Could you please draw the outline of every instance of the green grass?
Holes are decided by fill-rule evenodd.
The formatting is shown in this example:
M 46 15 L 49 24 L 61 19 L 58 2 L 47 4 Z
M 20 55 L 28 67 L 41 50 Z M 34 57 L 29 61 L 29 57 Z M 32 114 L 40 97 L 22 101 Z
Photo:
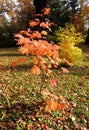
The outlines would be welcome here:
M 81 66 L 74 66 L 70 68 L 68 68 L 70 73 L 66 74 L 65 75 L 59 67 L 57 70 L 53 70 L 53 74 L 49 77 L 46 77 L 43 83 L 42 82 L 41 76 L 34 76 L 30 74 L 31 62 L 31 60 L 29 56 L 23 56 L 18 53 L 17 48 L 8 48 L 4 49 L 0 48 L 0 129 L 3 130 L 71 130 L 75 128 L 79 130 L 88 130 L 89 126 L 89 46 L 82 46 L 83 51 L 86 58 Z M 48 99 L 52 99 L 56 96 L 59 102 L 62 102 L 59 97 L 62 95 L 70 105 L 65 110 L 55 111 L 50 112 L 52 113 L 47 113 L 45 109 L 45 98 Z M 20 59 L 25 59 L 26 61 L 22 63 L 17 64 L 16 68 L 12 66 L 12 62 Z M 52 78 L 56 79 L 58 81 L 58 85 L 53 87 L 50 83 L 50 79 L 52 79 Z M 46 93 L 46 95 L 42 95 L 42 97 L 40 97 L 40 87 L 42 85 L 43 89 Z

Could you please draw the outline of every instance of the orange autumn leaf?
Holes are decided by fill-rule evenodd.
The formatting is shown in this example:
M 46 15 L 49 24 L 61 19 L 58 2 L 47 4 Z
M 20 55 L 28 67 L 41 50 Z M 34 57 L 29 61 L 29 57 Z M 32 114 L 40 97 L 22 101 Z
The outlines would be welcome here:
M 22 45 L 31 43 L 31 41 L 27 38 L 19 38 L 18 41 L 17 45 L 18 43 L 18 45 Z
M 46 70 L 47 68 L 47 66 L 43 63 L 41 61 L 39 65 L 42 70 Z
M 19 52 L 22 54 L 24 54 L 28 55 L 29 53 L 29 47 L 27 46 L 22 46 L 19 48 Z
M 35 56 L 32 60 L 35 65 L 38 65 L 39 61 Z
M 19 63 L 21 63 L 25 62 L 25 59 L 23 58 L 21 58 L 17 60 L 14 60 L 11 64 L 12 67 L 16 67 Z
M 31 31 L 29 28 L 28 31 L 22 30 L 19 32 L 20 34 L 25 35 L 28 37 L 31 37 L 31 33 L 30 35 Z
M 18 59 L 19 64 L 20 63 L 24 63 L 26 60 L 23 58 L 19 58 L 21 59 Z
M 44 8 L 43 10 L 43 14 L 46 15 L 48 15 L 50 11 L 50 8 Z
M 28 24 L 32 27 L 39 25 L 38 24 L 36 21 L 32 21 Z
M 32 35 L 32 38 L 39 38 L 37 39 L 42 38 L 41 33 L 37 31 L 34 31 Z
M 34 65 L 31 69 L 31 74 L 35 75 L 39 75 L 41 71 L 40 72 L 40 68 L 36 65 Z
M 40 27 L 47 28 L 49 29 L 48 23 L 42 22 L 40 23 Z
M 18 61 L 13 61 L 11 64 L 12 67 L 16 67 L 18 65 Z
M 63 103 L 58 103 L 58 102 L 51 99 L 52 100 L 46 100 L 46 112 L 50 113 L 52 111 L 57 111 L 62 110 L 66 108 L 66 105 Z
M 15 34 L 14 38 L 15 37 L 20 38 L 25 38 L 20 34 Z

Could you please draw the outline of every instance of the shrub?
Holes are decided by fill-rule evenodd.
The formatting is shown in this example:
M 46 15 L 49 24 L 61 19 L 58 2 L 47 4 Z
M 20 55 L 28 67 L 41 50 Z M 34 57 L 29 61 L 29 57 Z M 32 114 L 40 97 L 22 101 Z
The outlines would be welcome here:
M 58 42 L 59 41 L 58 45 L 59 43 L 61 48 L 62 48 L 61 53 L 62 57 L 65 57 L 68 61 L 72 62 L 72 63 L 77 65 L 77 64 L 81 63 L 82 59 L 83 59 L 83 55 L 82 51 L 77 45 L 82 42 L 84 41 L 84 39 L 81 33 L 77 32 L 74 26 L 75 25 L 69 24 L 65 24 L 67 25 L 63 28 L 60 28 L 57 30 L 55 34 L 56 34 L 57 38 Z

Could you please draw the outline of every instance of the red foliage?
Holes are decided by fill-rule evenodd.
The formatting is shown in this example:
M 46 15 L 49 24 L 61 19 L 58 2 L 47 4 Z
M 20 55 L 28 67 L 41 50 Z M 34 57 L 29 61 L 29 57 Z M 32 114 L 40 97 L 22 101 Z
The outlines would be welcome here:
M 50 84 L 53 86 L 57 86 L 58 85 L 58 81 L 56 79 L 52 78 L 51 80 L 50 78 Z

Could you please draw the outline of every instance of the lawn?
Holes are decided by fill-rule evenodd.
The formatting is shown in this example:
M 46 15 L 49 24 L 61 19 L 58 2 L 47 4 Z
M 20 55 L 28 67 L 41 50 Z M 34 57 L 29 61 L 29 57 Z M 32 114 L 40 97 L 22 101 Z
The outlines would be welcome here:
M 0 48 L 0 130 L 88 130 L 89 128 L 89 46 L 84 46 L 83 44 L 82 49 L 84 53 L 85 57 L 85 58 L 82 65 L 69 67 L 67 69 L 70 71 L 67 73 L 63 72 L 61 68 L 56 69 L 58 70 L 53 70 L 53 73 L 48 77 L 43 77 L 46 79 L 42 79 L 42 76 L 43 75 L 37 76 L 31 75 L 30 73 L 30 69 L 32 65 L 31 60 L 29 56 L 24 56 L 20 55 L 16 48 Z M 58 105 L 58 108 L 53 109 L 51 108 L 57 105 Z M 40 87 L 42 87 L 42 93 L 40 96 Z

